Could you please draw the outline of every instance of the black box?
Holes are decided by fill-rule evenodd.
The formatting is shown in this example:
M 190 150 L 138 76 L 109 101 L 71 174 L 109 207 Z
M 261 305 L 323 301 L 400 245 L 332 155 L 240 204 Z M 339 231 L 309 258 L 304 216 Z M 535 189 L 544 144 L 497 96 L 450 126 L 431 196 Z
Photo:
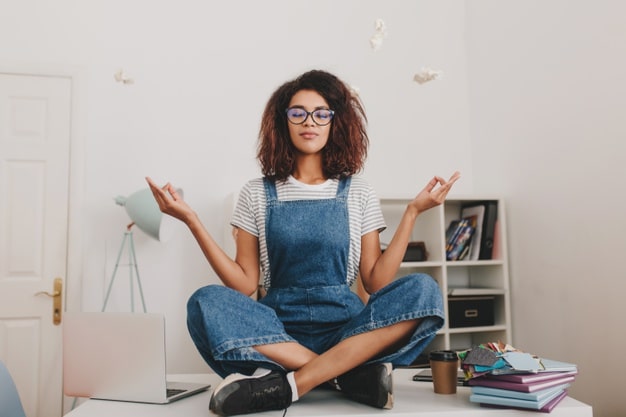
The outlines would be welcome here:
M 449 328 L 481 326 L 493 326 L 495 321 L 494 296 L 458 296 L 448 298 L 449 322 Z
M 402 262 L 417 262 L 426 261 L 428 257 L 428 254 L 426 250 L 424 242 L 408 242 L 407 249 L 403 258 Z
M 424 242 L 421 241 L 417 242 L 409 242 L 403 258 L 401 262 L 420 262 L 428 260 L 428 253 L 425 246 Z M 382 252 L 386 251 L 386 245 L 381 245 Z

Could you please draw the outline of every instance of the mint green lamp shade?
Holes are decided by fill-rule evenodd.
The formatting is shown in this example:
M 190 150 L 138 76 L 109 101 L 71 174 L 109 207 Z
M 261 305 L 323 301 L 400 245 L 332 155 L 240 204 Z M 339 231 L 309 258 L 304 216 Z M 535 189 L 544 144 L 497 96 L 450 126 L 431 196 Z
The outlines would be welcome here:
M 116 204 L 124 207 L 131 220 L 144 232 L 158 241 L 165 241 L 169 239 L 173 232 L 175 220 L 170 215 L 165 215 L 161 212 L 155 199 L 150 189 L 146 188 L 138 191 L 127 197 L 119 196 L 115 199 Z M 182 195 L 182 190 L 177 189 L 177 192 Z

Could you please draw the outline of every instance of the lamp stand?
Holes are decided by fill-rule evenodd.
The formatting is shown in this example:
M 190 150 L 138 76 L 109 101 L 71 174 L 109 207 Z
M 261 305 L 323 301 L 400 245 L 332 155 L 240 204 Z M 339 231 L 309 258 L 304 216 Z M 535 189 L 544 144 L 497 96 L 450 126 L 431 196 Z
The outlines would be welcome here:
M 147 311 L 137 264 L 134 245 L 133 234 L 131 228 L 134 224 L 133 222 L 127 226 L 127 229 L 124 233 L 123 239 L 119 250 L 116 262 L 101 311 L 105 311 L 120 262 L 121 257 L 125 247 L 127 240 L 129 241 L 128 250 L 129 281 L 130 287 L 130 294 L 131 312 L 134 312 L 134 286 L 133 277 L 136 277 L 138 287 L 141 299 L 144 314 Z

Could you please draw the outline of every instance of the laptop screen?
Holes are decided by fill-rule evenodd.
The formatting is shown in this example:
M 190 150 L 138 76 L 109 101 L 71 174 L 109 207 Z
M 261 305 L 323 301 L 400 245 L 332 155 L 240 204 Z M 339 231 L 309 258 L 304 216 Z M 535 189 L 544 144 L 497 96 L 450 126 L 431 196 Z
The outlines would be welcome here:
M 65 313 L 63 327 L 63 350 L 64 392 L 67 396 L 143 402 L 164 402 L 166 397 L 165 323 L 163 315 L 148 313 L 112 313 L 80 312 L 82 313 Z

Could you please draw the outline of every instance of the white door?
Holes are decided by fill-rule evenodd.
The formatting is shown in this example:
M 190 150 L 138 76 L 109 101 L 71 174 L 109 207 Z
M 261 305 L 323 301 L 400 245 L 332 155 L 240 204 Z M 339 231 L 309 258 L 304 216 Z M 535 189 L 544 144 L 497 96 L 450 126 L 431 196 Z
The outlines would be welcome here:
M 67 261 L 70 135 L 71 113 L 71 78 L 61 77 L 21 75 L 0 73 L 0 358 L 8 367 L 16 383 L 27 417 L 59 417 L 62 413 L 62 381 L 61 326 L 53 323 L 53 299 L 45 295 L 34 295 L 39 292 L 54 293 L 53 282 L 57 277 L 65 281 Z

